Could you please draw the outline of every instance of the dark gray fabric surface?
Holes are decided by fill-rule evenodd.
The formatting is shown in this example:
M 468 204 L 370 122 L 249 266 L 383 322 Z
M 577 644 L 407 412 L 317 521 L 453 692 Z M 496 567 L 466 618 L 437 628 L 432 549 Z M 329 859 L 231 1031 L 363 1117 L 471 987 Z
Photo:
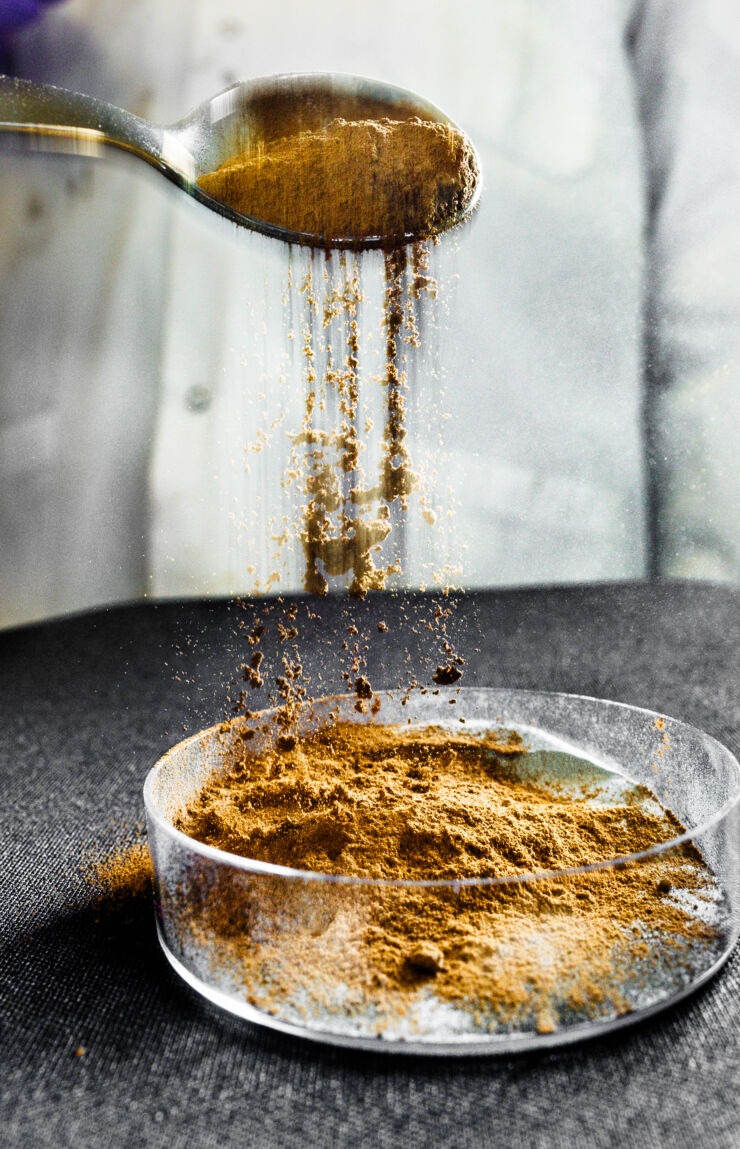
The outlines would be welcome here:
M 236 607 L 217 602 L 120 608 L 0 634 L 0 774 L 2 785 L 0 856 L 0 987 L 2 1018 L 0 1146 L 30 1146 L 337 1146 L 727 1147 L 740 1145 L 740 958 L 737 953 L 708 987 L 654 1021 L 558 1052 L 508 1059 L 421 1060 L 335 1051 L 226 1022 L 202 1008 L 172 973 L 157 948 L 149 899 L 135 900 L 102 914 L 82 871 L 93 847 L 110 848 L 143 818 L 141 787 L 150 764 L 187 729 L 196 729 L 224 716 L 226 687 L 244 642 L 235 636 Z M 453 626 L 470 658 L 466 684 L 506 685 L 587 693 L 647 706 L 694 723 L 739 750 L 740 592 L 727 587 L 691 584 L 638 585 L 469 594 L 460 603 Z M 376 686 L 392 685 L 408 649 L 417 663 L 428 639 L 413 632 L 417 598 L 376 599 L 348 608 L 363 619 L 386 618 L 390 634 L 376 643 L 370 664 Z M 326 690 L 341 688 L 336 661 L 323 638 L 346 623 L 344 602 L 328 601 L 306 632 L 307 661 Z

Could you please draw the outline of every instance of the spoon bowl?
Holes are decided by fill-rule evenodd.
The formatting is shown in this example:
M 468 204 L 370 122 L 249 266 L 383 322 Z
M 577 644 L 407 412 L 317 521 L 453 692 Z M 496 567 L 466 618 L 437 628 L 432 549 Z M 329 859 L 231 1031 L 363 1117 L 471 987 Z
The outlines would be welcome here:
M 0 75 L 0 144 L 22 150 L 68 152 L 95 157 L 114 151 L 125 152 L 149 164 L 202 205 L 241 226 L 292 243 L 325 246 L 325 238 L 297 231 L 240 212 L 202 190 L 196 181 L 234 155 L 267 147 L 276 139 L 309 130 L 320 130 L 336 118 L 405 120 L 415 117 L 453 127 L 458 127 L 442 110 L 410 91 L 378 80 L 336 73 L 301 73 L 270 76 L 237 83 L 202 103 L 182 120 L 168 126 L 157 125 L 98 99 L 50 86 Z M 331 247 L 362 248 L 386 246 L 390 237 L 377 235 L 332 237 Z M 445 220 L 438 232 L 456 226 L 474 210 L 480 194 L 480 176 L 473 194 L 463 210 Z

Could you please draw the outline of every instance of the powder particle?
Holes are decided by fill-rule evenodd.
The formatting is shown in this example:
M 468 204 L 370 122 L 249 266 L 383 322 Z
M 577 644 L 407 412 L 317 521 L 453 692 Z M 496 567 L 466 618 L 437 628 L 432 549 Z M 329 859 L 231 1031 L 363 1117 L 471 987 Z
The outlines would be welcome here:
M 369 700 L 372 696 L 373 692 L 369 681 L 365 676 L 361 676 L 356 679 L 354 687 L 354 692 L 358 699 Z
M 239 212 L 327 243 L 353 237 L 392 237 L 402 242 L 411 237 L 425 237 L 444 227 L 466 210 L 472 200 L 478 176 L 475 154 L 466 136 L 453 126 L 425 121 L 417 117 L 408 120 L 374 119 L 355 121 L 336 118 L 323 129 L 282 137 L 257 151 L 233 156 L 212 173 L 201 176 L 197 183 L 203 190 Z
M 419 488 L 419 479 L 412 466 L 406 442 L 406 395 L 408 388 L 408 369 L 401 364 L 400 339 L 410 317 L 407 307 L 409 261 L 405 247 L 384 253 L 385 290 L 383 320 L 385 343 L 385 372 L 380 384 L 384 389 L 385 423 L 377 478 L 365 478 L 359 460 L 363 446 L 357 430 L 360 393 L 360 368 L 357 311 L 362 299 L 358 262 L 350 264 L 343 253 L 339 265 L 341 287 L 328 326 L 331 365 L 322 373 L 316 373 L 317 343 L 316 324 L 320 311 L 312 274 L 308 274 L 302 291 L 307 312 L 304 328 L 305 410 L 301 432 L 293 436 L 288 478 L 303 497 L 302 523 L 298 531 L 305 557 L 304 589 L 313 595 L 327 594 L 330 579 L 352 574 L 348 594 L 361 599 L 370 591 L 384 589 L 390 576 L 401 571 L 398 562 L 378 558 L 392 531 L 392 507 L 405 514 L 410 496 Z M 328 430 L 319 426 L 328 406 L 335 406 L 338 413 L 336 426 Z M 331 342 L 336 321 L 345 341 L 345 350 Z
M 444 958 L 441 950 L 432 943 L 422 942 L 411 950 L 406 959 L 409 965 L 415 969 L 428 973 L 435 974 L 444 968 Z
M 452 685 L 460 680 L 462 676 L 462 670 L 451 662 L 438 666 L 432 677 L 435 684 L 447 686 Z
M 250 665 L 245 665 L 243 668 L 242 677 L 245 682 L 247 682 L 252 689 L 257 689 L 263 686 L 263 679 L 257 668 Z

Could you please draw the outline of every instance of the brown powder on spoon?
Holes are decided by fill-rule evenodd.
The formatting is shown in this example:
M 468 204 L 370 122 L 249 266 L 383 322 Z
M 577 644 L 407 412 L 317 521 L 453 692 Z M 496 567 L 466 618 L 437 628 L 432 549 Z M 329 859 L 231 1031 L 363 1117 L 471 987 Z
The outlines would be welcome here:
M 201 189 L 243 214 L 303 234 L 329 246 L 335 240 L 381 236 L 401 243 L 408 237 L 420 238 L 432 235 L 462 214 L 472 201 L 478 176 L 475 154 L 465 134 L 450 125 L 431 122 L 416 117 L 408 120 L 370 119 L 355 121 L 337 118 L 323 128 L 277 139 L 267 146 L 233 156 L 214 171 L 198 178 Z

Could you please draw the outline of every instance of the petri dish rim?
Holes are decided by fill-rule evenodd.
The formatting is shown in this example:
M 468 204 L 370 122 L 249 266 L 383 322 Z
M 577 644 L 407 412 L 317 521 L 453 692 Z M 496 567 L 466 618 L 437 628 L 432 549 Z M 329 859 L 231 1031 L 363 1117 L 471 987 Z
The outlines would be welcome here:
M 440 688 L 440 698 L 480 695 L 530 698 L 534 697 L 591 703 L 610 709 L 618 708 L 656 720 L 661 719 L 701 740 L 723 756 L 734 769 L 734 789 L 732 794 L 714 813 L 680 835 L 642 851 L 617 856 L 577 867 L 537 871 L 491 878 L 401 879 L 380 879 L 297 869 L 236 855 L 201 842 L 178 830 L 159 810 L 154 793 L 157 778 L 174 756 L 190 745 L 204 741 L 224 724 L 217 723 L 188 737 L 170 748 L 152 767 L 146 777 L 143 792 L 146 814 L 159 829 L 185 848 L 216 863 L 248 872 L 304 881 L 383 888 L 420 889 L 447 889 L 480 888 L 556 880 L 638 862 L 669 852 L 702 835 L 725 819 L 740 802 L 740 764 L 730 750 L 716 739 L 693 725 L 649 709 L 587 695 L 533 690 L 510 690 L 488 687 Z M 354 696 L 344 694 L 316 699 L 314 705 L 354 702 Z M 264 722 L 276 712 L 274 708 L 256 712 L 248 723 Z M 378 694 L 392 698 L 399 692 L 380 690 Z

